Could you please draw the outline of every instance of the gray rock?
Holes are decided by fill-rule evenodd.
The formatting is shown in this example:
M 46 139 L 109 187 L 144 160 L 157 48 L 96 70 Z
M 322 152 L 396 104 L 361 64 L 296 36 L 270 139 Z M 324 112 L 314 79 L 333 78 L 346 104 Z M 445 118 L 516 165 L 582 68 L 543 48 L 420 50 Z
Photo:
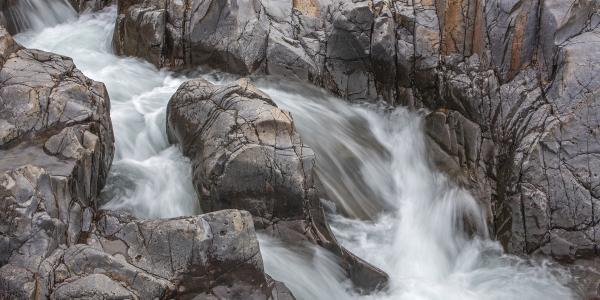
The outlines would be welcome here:
M 113 158 L 114 142 L 109 112 L 109 97 L 103 84 L 90 80 L 77 69 L 69 58 L 41 51 L 24 49 L 13 41 L 4 29 L 0 29 L 0 53 L 2 58 L 0 72 L 0 169 L 0 207 L 0 264 L 3 268 L 0 273 L 1 293 L 18 293 L 22 298 L 47 297 L 53 284 L 52 271 L 63 248 L 77 243 L 91 228 L 84 226 L 92 211 L 96 210 L 95 199 L 104 184 Z
M 163 54 L 166 49 L 165 41 L 166 31 L 166 10 L 160 6 L 135 4 L 126 9 L 127 14 L 118 14 L 113 43 L 118 52 L 126 53 L 129 55 L 143 57 L 156 65 L 162 65 L 164 60 Z
M 247 212 L 234 210 L 225 210 L 193 217 L 187 217 L 165 220 L 138 220 L 127 214 L 119 212 L 102 212 L 97 223 L 97 231 L 87 238 L 88 245 L 77 245 L 67 249 L 63 258 L 69 276 L 86 276 L 92 274 L 103 274 L 118 281 L 141 299 L 210 297 L 236 299 L 294 299 L 285 286 L 265 276 L 258 241 L 255 233 L 251 215 Z M 276 291 L 282 294 L 280 298 L 275 297 Z
M 282 1 L 210 1 L 194 2 L 188 7 L 180 1 L 164 1 L 120 0 L 114 42 L 117 54 L 141 56 L 159 67 L 207 66 L 238 74 L 268 74 L 309 81 L 319 84 L 344 97 L 354 100 L 373 99 L 382 95 L 392 101 L 396 96 L 395 77 L 390 77 L 388 72 L 395 73 L 395 34 L 396 23 L 390 5 L 381 1 L 374 7 L 367 1 L 314 0 Z
M 121 285 L 104 275 L 100 274 L 93 274 L 70 282 L 59 285 L 55 290 L 50 299 L 76 299 L 105 300 L 138 299 L 138 297 Z
M 268 96 L 259 91 L 245 79 L 227 85 L 215 86 L 202 79 L 194 79 L 183 84 L 169 102 L 167 116 L 167 125 L 170 141 L 181 144 L 185 155 L 192 159 L 194 183 L 203 211 L 212 211 L 229 208 L 243 209 L 252 212 L 256 226 L 291 242 L 308 240 L 322 245 L 341 257 L 348 274 L 359 287 L 369 290 L 385 286 L 388 277 L 381 271 L 369 265 L 340 247 L 330 231 L 314 185 L 314 152 L 304 144 L 295 129 L 291 115 L 279 109 Z
M 476 124 L 483 140 L 479 146 L 473 149 L 479 163 L 474 166 L 452 167 L 469 172 L 463 176 L 474 182 L 473 189 L 477 194 L 488 195 L 492 213 L 490 217 L 493 232 L 512 253 L 543 253 L 564 260 L 598 256 L 598 236 L 593 233 L 598 230 L 597 213 L 598 198 L 595 192 L 596 183 L 594 149 L 598 147 L 597 122 L 593 116 L 597 115 L 598 84 L 597 55 L 598 29 L 587 24 L 583 29 L 577 21 L 574 25 L 582 31 L 572 36 L 573 32 L 565 32 L 567 40 L 556 46 L 545 46 L 546 50 L 557 49 L 549 62 L 534 67 L 519 70 L 510 81 L 504 83 L 480 61 L 472 57 L 454 66 L 445 66 L 440 75 L 442 98 L 435 106 L 455 110 Z M 429 132 L 441 148 L 448 149 L 449 137 L 460 134 L 456 129 L 454 134 L 436 121 L 429 125 Z M 457 166 L 464 160 L 461 152 L 450 152 Z M 578 2 L 568 14 L 580 14 L 582 2 Z M 553 70 L 552 81 L 548 81 L 548 63 L 552 65 Z M 444 155 L 434 155 L 438 159 L 443 160 Z M 491 186 L 486 193 L 484 185 Z

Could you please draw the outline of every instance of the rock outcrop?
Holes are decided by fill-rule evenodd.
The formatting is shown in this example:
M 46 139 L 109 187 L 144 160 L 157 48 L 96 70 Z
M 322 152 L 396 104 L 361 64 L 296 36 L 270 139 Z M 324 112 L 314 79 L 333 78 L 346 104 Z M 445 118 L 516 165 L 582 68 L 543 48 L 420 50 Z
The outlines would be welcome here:
M 492 233 L 514 254 L 542 253 L 566 260 L 599 255 L 600 231 L 597 154 L 599 124 L 597 119 L 599 80 L 598 59 L 600 28 L 600 2 L 596 0 L 534 0 L 346 1 L 339 0 L 241 1 L 198 1 L 122 0 L 119 4 L 119 13 L 114 39 L 117 53 L 144 57 L 158 66 L 178 67 L 204 65 L 240 74 L 268 74 L 310 81 L 350 100 L 384 99 L 393 104 L 432 110 L 426 121 L 432 158 L 441 169 L 472 190 L 488 209 Z
M 198 216 L 163 220 L 139 220 L 122 212 L 98 211 L 97 197 L 107 178 L 114 151 L 114 140 L 109 111 L 111 103 L 104 85 L 85 77 L 67 57 L 41 51 L 25 49 L 16 43 L 4 28 L 0 28 L 0 297 L 6 299 L 220 299 L 295 299 L 285 286 L 264 274 L 261 254 L 251 215 L 247 211 L 227 210 Z
M 193 179 L 204 212 L 231 208 L 247 210 L 252 213 L 256 226 L 288 242 L 308 241 L 319 244 L 339 256 L 349 276 L 358 287 L 366 291 L 384 287 L 388 277 L 381 271 L 354 256 L 339 245 L 329 229 L 314 183 L 315 156 L 312 150 L 304 144 L 295 129 L 291 115 L 279 109 L 274 102 L 245 79 L 230 84 L 214 85 L 202 79 L 194 79 L 183 84 L 169 102 L 167 116 L 167 129 L 170 141 L 181 144 L 185 155 L 192 159 Z
M 313 0 L 267 1 L 202 1 L 120 0 L 114 42 L 117 53 L 143 57 L 158 66 L 175 67 L 205 65 L 238 74 L 270 74 L 310 81 L 328 88 L 338 94 L 353 100 L 365 100 L 384 95 L 395 98 L 396 68 L 395 21 L 389 8 L 374 7 L 371 1 Z
M 76 69 L 71 59 L 58 55 L 41 51 L 25 49 L 18 45 L 6 31 L 0 28 L 0 193 L 1 200 L 0 235 L 0 283 L 4 285 L 15 280 L 30 292 L 45 293 L 45 282 L 51 280 L 42 269 L 48 267 L 43 263 L 48 261 L 59 248 L 76 244 L 90 227 L 96 207 L 95 198 L 104 185 L 113 157 L 114 141 L 109 112 L 110 104 L 107 92 L 103 84 L 89 79 Z M 13 276 L 22 276 L 25 281 L 20 281 Z

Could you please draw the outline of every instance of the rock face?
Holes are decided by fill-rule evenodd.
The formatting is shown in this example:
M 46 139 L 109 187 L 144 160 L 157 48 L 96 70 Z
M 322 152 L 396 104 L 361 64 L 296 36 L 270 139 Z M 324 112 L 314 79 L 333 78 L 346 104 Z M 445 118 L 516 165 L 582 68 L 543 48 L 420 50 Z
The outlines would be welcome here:
M 251 212 L 257 227 L 270 232 L 286 241 L 295 242 L 307 240 L 323 246 L 339 256 L 349 275 L 359 287 L 366 290 L 382 287 L 386 284 L 387 276 L 381 271 L 360 260 L 339 245 L 328 227 L 320 201 L 316 194 L 314 175 L 315 160 L 313 151 L 304 144 L 295 129 L 291 115 L 279 109 L 269 97 L 258 90 L 245 79 L 229 84 L 218 86 L 201 79 L 194 79 L 183 84 L 169 102 L 167 116 L 167 129 L 171 142 L 180 143 L 186 156 L 191 158 L 193 166 L 193 180 L 204 212 L 230 208 L 243 209 Z
M 119 10 L 114 38 L 114 43 L 117 53 L 144 57 L 157 66 L 171 67 L 205 65 L 233 73 L 246 74 L 263 73 L 307 80 L 322 85 L 339 94 L 353 100 L 369 99 L 380 95 L 395 96 L 395 34 L 396 23 L 389 8 L 373 7 L 370 1 L 317 0 L 271 1 L 264 0 L 248 1 L 204 1 L 118 0 Z
M 599 183 L 597 150 L 599 146 L 598 97 L 600 72 L 598 68 L 600 5 L 599 0 L 534 0 L 344 1 L 340 0 L 240 1 L 199 1 L 121 0 L 114 45 L 119 53 L 144 57 L 159 66 L 171 67 L 205 65 L 240 74 L 269 74 L 310 81 L 350 100 L 370 100 L 382 98 L 391 103 L 432 110 L 426 121 L 432 158 L 440 168 L 469 188 L 488 207 L 491 232 L 513 253 L 542 253 L 568 260 L 600 254 Z
M 140 220 L 121 212 L 97 211 L 97 197 L 106 180 L 114 152 L 114 141 L 109 112 L 110 102 L 104 85 L 85 77 L 69 58 L 46 52 L 25 49 L 15 43 L 5 29 L 0 28 L 0 297 L 4 299 L 192 299 L 294 299 L 287 288 L 264 274 L 262 259 L 251 215 L 246 211 L 228 210 L 192 217 L 163 220 Z
M 438 78 L 438 99 L 422 100 L 427 106 L 437 110 L 438 121 L 434 122 L 439 130 L 431 130 L 431 135 L 442 150 L 438 152 L 440 160 L 452 161 L 461 169 L 475 191 L 491 204 L 491 224 L 496 235 L 512 253 L 542 253 L 566 260 L 597 256 L 599 252 L 598 217 L 600 200 L 597 190 L 599 184 L 597 150 L 600 146 L 598 114 L 599 70 L 593 66 L 597 65 L 600 50 L 599 1 L 545 1 L 539 5 L 533 2 L 519 1 L 513 6 L 501 2 L 486 6 L 486 26 L 480 27 L 489 36 L 484 49 L 465 58 L 465 53 L 453 51 L 444 56 L 440 70 L 436 71 Z M 479 35 L 475 26 L 473 35 Z

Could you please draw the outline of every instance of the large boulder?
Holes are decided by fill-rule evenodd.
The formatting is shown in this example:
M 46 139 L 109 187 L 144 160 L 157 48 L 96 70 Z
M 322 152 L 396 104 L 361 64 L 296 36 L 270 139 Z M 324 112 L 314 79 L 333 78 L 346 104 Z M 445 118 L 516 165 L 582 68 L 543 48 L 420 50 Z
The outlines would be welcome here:
M 204 215 L 164 220 L 138 220 L 125 213 L 105 211 L 100 214 L 96 223 L 96 230 L 86 238 L 86 244 L 79 244 L 65 250 L 61 258 L 62 263 L 56 266 L 55 279 L 57 286 L 53 295 L 57 299 L 67 294 L 84 294 L 99 288 L 98 284 L 119 285 L 125 288 L 113 291 L 128 291 L 140 299 L 172 298 L 185 299 L 262 299 L 294 299 L 284 286 L 267 277 L 264 273 L 261 255 L 251 216 L 248 212 L 233 210 L 224 210 Z M 88 280 L 90 276 L 103 276 L 113 279 L 95 282 Z
M 383 287 L 388 277 L 381 271 L 357 258 L 339 245 L 330 231 L 315 187 L 314 176 L 315 159 L 313 151 L 304 143 L 295 129 L 291 115 L 279 109 L 270 98 L 244 79 L 225 85 L 214 85 L 202 79 L 194 79 L 183 84 L 169 102 L 167 116 L 167 129 L 170 141 L 181 144 L 185 155 L 192 160 L 194 185 L 204 211 L 212 211 L 230 208 L 249 210 L 252 214 L 257 227 L 265 230 L 287 241 L 296 242 L 307 240 L 323 246 L 339 256 L 348 273 L 358 287 L 368 290 Z
M 0 267 L 0 296 L 11 298 L 34 299 L 45 297 L 52 299 L 71 299 L 75 298 L 96 299 L 266 299 L 294 300 L 291 293 L 285 286 L 264 274 L 262 259 L 251 215 L 245 211 L 225 210 L 204 215 L 164 220 L 139 220 L 124 212 L 103 211 L 98 213 L 93 228 L 78 244 L 58 247 L 49 257 L 42 260 L 38 270 L 32 271 L 13 263 Z
M 596 69 L 600 47 L 598 38 L 599 28 L 588 24 L 578 28 L 579 32 L 566 40 L 562 37 L 556 40 L 554 59 L 538 66 L 521 69 L 506 82 L 501 76 L 509 76 L 489 69 L 476 54 L 453 67 L 446 67 L 440 77 L 440 93 L 442 101 L 437 101 L 436 109 L 445 109 L 444 116 L 456 115 L 465 120 L 470 133 L 466 133 L 464 125 L 452 128 L 441 126 L 439 122 L 430 131 L 437 144 L 452 149 L 442 136 L 474 137 L 458 141 L 467 151 L 459 152 L 445 151 L 446 156 L 455 158 L 448 160 L 438 155 L 440 160 L 455 161 L 474 185 L 474 190 L 490 198 L 485 201 L 491 205 L 493 232 L 512 253 L 542 253 L 568 260 L 599 255 L 597 246 L 600 237 L 593 234 L 600 226 L 595 220 L 600 199 L 595 191 L 597 183 L 594 149 L 600 146 L 596 128 L 600 125 L 597 120 L 600 70 Z M 587 10 L 596 12 L 598 7 L 589 2 Z M 576 3 L 572 13 L 577 13 L 583 3 Z M 551 61 L 552 76 L 548 79 L 547 68 Z M 590 15 L 590 23 L 596 19 Z

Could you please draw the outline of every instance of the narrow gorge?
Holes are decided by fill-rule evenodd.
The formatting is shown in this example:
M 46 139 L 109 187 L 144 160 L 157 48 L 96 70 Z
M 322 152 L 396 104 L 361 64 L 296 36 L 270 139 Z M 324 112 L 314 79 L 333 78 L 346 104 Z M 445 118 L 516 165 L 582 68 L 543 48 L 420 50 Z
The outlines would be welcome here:
M 600 0 L 17 0 L 0 0 L 0 299 L 583 299 L 600 300 Z

